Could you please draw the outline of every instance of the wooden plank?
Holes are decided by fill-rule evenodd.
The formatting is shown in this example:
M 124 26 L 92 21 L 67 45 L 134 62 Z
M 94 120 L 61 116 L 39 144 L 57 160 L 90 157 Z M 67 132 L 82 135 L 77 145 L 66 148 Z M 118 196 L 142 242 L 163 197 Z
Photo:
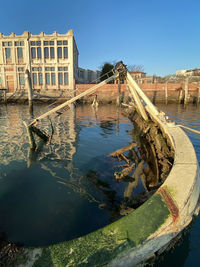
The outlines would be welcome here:
M 40 116 L 34 119 L 29 125 L 30 126 L 36 123 L 40 120 L 44 118 L 61 109 L 68 105 L 72 104 L 72 103 L 81 98 L 92 93 L 93 92 L 103 85 L 113 80 L 118 77 L 118 73 L 115 73 L 115 74 L 98 84 L 90 88 L 84 92 L 83 92 L 67 101 L 60 105 L 47 112 Z

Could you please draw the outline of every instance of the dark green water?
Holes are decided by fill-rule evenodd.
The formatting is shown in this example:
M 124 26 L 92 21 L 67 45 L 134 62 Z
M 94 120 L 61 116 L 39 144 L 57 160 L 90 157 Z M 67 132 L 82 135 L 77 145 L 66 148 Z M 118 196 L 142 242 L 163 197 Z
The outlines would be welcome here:
M 157 261 L 155 265 L 157 267 L 165 267 L 172 266 L 177 267 L 181 266 L 190 267 L 196 267 L 200 266 L 200 214 L 192 224 L 191 224 L 188 230 L 184 234 L 180 242 L 174 249 L 164 256 L 162 260 Z M 176 121 L 179 124 L 185 125 L 197 130 L 200 131 L 200 107 L 193 105 L 189 105 L 185 108 L 182 107 L 184 106 L 171 104 L 169 105 L 158 105 L 158 107 L 168 114 L 171 119 Z M 200 135 L 195 134 L 191 132 L 187 131 L 187 135 L 188 135 L 194 146 L 199 164 L 200 166 Z
M 132 139 L 129 133 L 133 126 L 128 119 L 122 116 L 115 106 L 108 106 L 100 107 L 96 113 L 90 106 L 78 107 L 74 110 L 64 112 L 62 116 L 52 118 L 52 123 L 55 131 L 50 142 L 39 149 L 38 153 L 34 154 L 30 153 L 27 135 L 22 120 L 32 119 L 27 105 L 0 105 L 0 112 L 0 231 L 6 239 L 30 246 L 45 245 L 54 243 L 73 238 L 90 232 L 109 223 L 118 217 L 115 207 L 119 204 L 123 196 L 127 184 L 122 182 L 116 182 L 112 176 L 118 164 L 114 159 L 107 157 L 108 154 L 119 148 L 128 144 Z M 177 246 L 160 260 L 156 262 L 154 266 L 200 266 L 200 216 L 198 216 Z M 176 122 L 200 130 L 200 108 L 190 105 L 185 109 L 178 105 L 159 105 L 159 108 L 166 112 Z M 200 136 L 187 132 L 195 148 L 199 163 L 200 163 Z M 50 120 L 44 120 L 42 125 L 37 126 L 44 129 L 51 135 Z M 42 106 L 34 106 L 34 116 L 41 114 L 48 107 Z M 144 189 L 141 183 L 134 189 L 134 193 L 142 192 Z
M 127 183 L 115 181 L 113 173 L 118 170 L 117 165 L 122 164 L 107 155 L 132 141 L 129 131 L 133 127 L 129 120 L 123 116 L 115 106 L 100 107 L 96 113 L 91 106 L 78 107 L 72 110 L 67 110 L 60 116 L 51 118 L 54 130 L 50 143 L 39 147 L 37 153 L 32 153 L 29 148 L 28 138 L 22 121 L 31 119 L 27 105 L 0 105 L 0 112 L 0 232 L 7 240 L 20 243 L 29 246 L 38 246 L 51 244 L 81 236 L 97 229 L 117 219 L 120 215 L 116 208 L 122 200 Z M 41 129 L 45 129 L 50 136 L 52 132 L 49 119 L 44 120 L 36 126 Z M 48 109 L 44 106 L 34 106 L 34 115 L 37 116 Z M 137 193 L 144 190 L 141 181 L 133 191 Z

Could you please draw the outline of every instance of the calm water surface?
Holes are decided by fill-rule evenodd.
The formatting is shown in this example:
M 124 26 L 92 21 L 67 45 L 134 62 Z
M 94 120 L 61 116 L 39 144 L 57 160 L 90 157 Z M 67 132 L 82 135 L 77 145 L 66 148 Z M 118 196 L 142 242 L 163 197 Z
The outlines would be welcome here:
M 123 198 L 123 194 L 127 184 L 123 182 L 116 182 L 113 175 L 120 163 L 107 155 L 132 141 L 128 131 L 133 128 L 129 120 L 123 116 L 115 106 L 107 106 L 101 107 L 95 112 L 91 106 L 86 106 L 64 111 L 62 115 L 47 119 L 38 124 L 38 128 L 43 129 L 52 137 L 50 143 L 43 145 L 39 143 L 36 153 L 30 152 L 26 130 L 22 120 L 31 121 L 31 116 L 27 105 L 0 105 L 0 112 L 0 217 L 0 232 L 7 240 L 24 244 L 28 246 L 35 246 L 51 244 L 81 236 L 97 229 L 117 219 L 116 207 Z M 50 108 L 43 106 L 34 106 L 34 115 L 37 116 Z M 135 191 L 136 193 L 145 190 L 140 182 Z M 51 121 L 53 126 L 54 132 L 52 136 Z
M 0 231 L 8 240 L 34 246 L 54 243 L 73 238 L 85 234 L 105 225 L 116 219 L 115 206 L 123 197 L 123 193 L 126 187 L 125 183 L 118 183 L 114 180 L 113 175 L 118 163 L 106 155 L 127 144 L 132 140 L 129 132 L 133 127 L 131 122 L 120 113 L 115 106 L 108 106 L 100 107 L 96 113 L 90 106 L 79 107 L 70 111 L 65 111 L 62 115 L 51 119 L 54 131 L 50 143 L 38 147 L 37 153 L 31 153 L 25 128 L 22 122 L 32 118 L 26 105 L 0 105 L 0 112 Z M 160 261 L 154 265 L 159 266 L 200 266 L 200 216 L 197 217 L 191 228 L 184 236 L 182 242 L 177 246 Z M 178 123 L 186 125 L 200 131 L 200 108 L 190 105 L 185 109 L 178 105 L 159 105 L 158 107 L 164 111 L 174 120 Z M 195 148 L 199 163 L 200 163 L 200 136 L 187 131 L 187 133 Z M 44 129 L 51 135 L 52 131 L 50 120 L 43 120 L 37 127 Z M 34 106 L 34 116 L 38 115 L 49 108 L 43 106 Z M 134 193 L 142 192 L 144 189 L 140 183 Z

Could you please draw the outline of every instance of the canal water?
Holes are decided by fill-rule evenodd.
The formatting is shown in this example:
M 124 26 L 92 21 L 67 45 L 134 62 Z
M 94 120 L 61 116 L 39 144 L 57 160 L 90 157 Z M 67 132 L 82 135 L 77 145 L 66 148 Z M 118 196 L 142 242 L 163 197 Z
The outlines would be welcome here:
M 91 105 L 78 107 L 65 110 L 50 119 L 45 119 L 37 124 L 38 128 L 46 131 L 50 137 L 50 141 L 46 144 L 37 141 L 38 146 L 35 152 L 30 151 L 26 129 L 22 121 L 31 122 L 33 115 L 27 105 L 0 105 L 0 112 L 0 236 L 9 241 L 30 246 L 43 246 L 79 237 L 106 225 L 121 217 L 118 207 L 124 198 L 124 193 L 127 186 L 127 182 L 117 182 L 113 174 L 120 171 L 121 163 L 107 155 L 112 152 L 131 143 L 132 139 L 130 132 L 133 127 L 129 120 L 121 114 L 121 111 L 114 106 L 110 105 L 98 108 L 98 110 L 94 110 Z M 53 107 L 43 105 L 35 105 L 33 113 L 35 117 Z M 139 193 L 145 190 L 140 180 L 133 193 Z
M 35 154 L 30 150 L 25 127 L 23 121 L 31 122 L 33 116 L 27 105 L 0 105 L 0 235 L 7 240 L 30 246 L 38 246 L 51 244 L 74 238 L 85 234 L 104 226 L 120 217 L 116 209 L 123 199 L 125 190 L 127 186 L 127 182 L 116 182 L 113 173 L 117 171 L 121 163 L 107 155 L 133 141 L 131 134 L 133 126 L 129 120 L 122 115 L 121 111 L 112 105 L 100 106 L 96 111 L 89 105 L 81 106 L 63 111 L 50 119 L 45 119 L 36 126 L 46 131 L 50 136 L 50 142 L 46 144 L 37 141 L 38 146 Z M 200 258 L 200 215 L 185 234 L 178 246 L 156 262 L 155 266 L 199 266 Z M 185 109 L 180 105 L 169 105 L 157 105 L 161 110 L 165 111 L 170 118 L 181 124 L 200 130 L 200 107 L 190 105 Z M 187 133 L 194 146 L 200 164 L 200 136 L 187 131 Z M 33 113 L 35 117 L 50 109 L 47 105 L 35 105 Z M 137 194 L 145 190 L 140 180 L 133 193 Z

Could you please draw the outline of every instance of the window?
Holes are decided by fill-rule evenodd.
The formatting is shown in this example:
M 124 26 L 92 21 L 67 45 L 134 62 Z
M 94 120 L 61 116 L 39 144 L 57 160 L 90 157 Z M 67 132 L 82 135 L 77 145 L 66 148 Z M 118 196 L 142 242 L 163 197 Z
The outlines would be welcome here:
M 62 47 L 58 47 L 57 50 L 58 58 L 62 58 Z
M 50 45 L 54 45 L 54 41 L 50 41 Z
M 56 84 L 55 77 L 55 73 L 51 73 L 51 81 L 52 85 L 55 85 Z
M 64 83 L 65 85 L 68 84 L 68 73 L 66 71 L 64 74 Z
M 2 84 L 2 80 L 0 75 L 0 84 Z
M 31 50 L 31 56 L 32 58 L 36 58 L 36 52 L 35 47 L 32 47 Z
M 45 67 L 45 71 L 50 71 L 50 67 Z
M 35 41 L 31 41 L 31 46 L 35 46 Z
M 64 47 L 64 58 L 68 58 L 68 48 L 66 47 Z
M 38 74 L 39 80 L 39 85 L 42 85 L 43 83 L 42 73 L 40 73 Z
M 19 67 L 18 70 L 18 72 L 24 72 L 24 68 L 23 67 Z
M 44 56 L 45 58 L 49 58 L 49 49 L 50 48 L 46 47 L 44 49 Z
M 58 81 L 59 85 L 62 85 L 63 83 L 63 73 L 58 73 Z
M 37 73 L 33 73 L 33 84 L 36 85 L 37 83 Z
M 62 45 L 62 41 L 57 41 L 57 45 Z
M 68 71 L 68 67 L 64 67 L 64 71 Z
M 2 42 L 3 47 L 4 46 L 7 46 L 8 45 L 7 42 Z
M 50 58 L 54 58 L 54 47 L 50 47 Z
M 46 85 L 49 85 L 50 83 L 50 73 L 45 73 L 45 79 Z
M 41 58 L 41 47 L 37 47 L 37 58 Z
M 11 53 L 10 48 L 5 48 L 6 58 L 6 59 L 10 59 L 11 57 Z
M 20 85 L 25 85 L 25 81 L 24 74 L 21 74 L 20 72 L 19 77 L 19 81 Z
M 68 41 L 63 41 L 63 45 L 68 45 Z
M 17 41 L 13 44 L 15 44 L 15 46 L 24 46 L 24 41 L 19 41 L 21 42 Z
M 41 46 L 41 41 L 36 41 L 36 45 L 39 46 Z
M 23 58 L 23 49 L 20 47 L 18 47 L 17 50 L 17 54 L 18 58 Z
M 8 46 L 12 46 L 12 42 L 8 42 Z
M 49 43 L 48 41 L 44 41 L 43 43 L 45 46 L 50 44 Z

